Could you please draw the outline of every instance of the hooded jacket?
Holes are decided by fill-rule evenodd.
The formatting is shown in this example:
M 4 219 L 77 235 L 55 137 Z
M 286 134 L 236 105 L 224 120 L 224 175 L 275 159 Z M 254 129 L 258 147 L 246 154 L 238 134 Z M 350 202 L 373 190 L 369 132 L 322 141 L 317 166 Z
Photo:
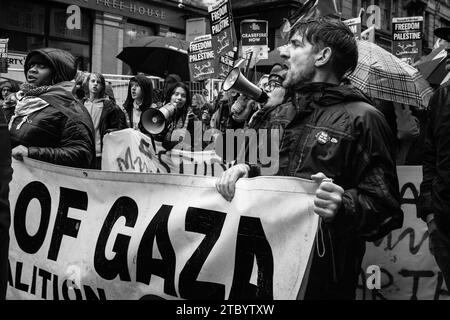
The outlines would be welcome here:
M 60 49 L 54 48 L 41 48 L 43 49 L 32 50 L 27 56 L 25 60 L 24 68 L 25 78 L 30 67 L 29 62 L 34 55 L 40 55 L 48 61 L 53 73 L 52 83 L 54 84 L 65 81 L 70 81 L 74 79 L 77 71 L 75 65 L 75 59 L 73 55 L 66 51 Z
M 400 198 L 393 145 L 394 137 L 383 116 L 358 89 L 348 85 L 335 85 L 323 83 L 311 83 L 296 88 L 291 102 L 296 111 L 294 119 L 286 126 L 280 147 L 278 175 L 311 179 L 311 175 L 322 172 L 343 188 L 344 192 L 341 207 L 333 221 L 329 223 L 322 223 L 317 239 L 324 239 L 317 244 L 321 252 L 315 249 L 305 298 L 354 299 L 356 284 L 365 248 L 365 241 L 371 241 L 383 237 L 392 230 L 402 226 L 403 214 L 400 208 Z M 249 176 L 257 174 L 259 169 L 253 166 Z
M 95 145 L 93 124 L 89 114 L 84 106 L 76 101 L 72 93 L 73 85 L 72 80 L 76 72 L 73 57 L 67 52 L 57 49 L 46 48 L 32 51 L 26 59 L 25 75 L 29 68 L 27 64 L 30 55 L 41 54 L 52 63 L 53 79 L 63 81 L 41 91 L 37 97 L 47 102 L 48 106 L 29 115 L 27 121 L 23 122 L 23 116 L 19 116 L 13 119 L 10 125 L 11 148 L 21 145 L 28 147 L 29 157 L 35 159 L 60 165 L 84 168 L 92 168 L 95 157 Z

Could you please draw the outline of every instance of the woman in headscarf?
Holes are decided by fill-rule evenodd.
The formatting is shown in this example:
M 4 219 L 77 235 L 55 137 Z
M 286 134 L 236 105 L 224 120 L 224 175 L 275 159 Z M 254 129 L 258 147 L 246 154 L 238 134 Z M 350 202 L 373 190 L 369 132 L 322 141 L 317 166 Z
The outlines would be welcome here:
M 93 124 L 88 112 L 80 103 L 76 101 L 72 93 L 73 85 L 71 81 L 76 74 L 75 59 L 69 52 L 60 49 L 44 48 L 31 51 L 26 57 L 24 69 L 27 83 L 22 84 L 20 91 L 16 93 L 17 103 L 14 114 L 9 123 L 9 129 L 11 138 L 12 156 L 20 160 L 23 156 L 60 165 L 84 168 L 92 167 L 95 156 L 95 145 Z
M 137 75 L 130 79 L 128 87 L 128 94 L 123 106 L 126 112 L 128 118 L 127 120 L 130 127 L 143 132 L 146 133 L 140 122 L 141 113 L 151 107 L 153 98 L 153 86 L 151 80 L 144 75 Z

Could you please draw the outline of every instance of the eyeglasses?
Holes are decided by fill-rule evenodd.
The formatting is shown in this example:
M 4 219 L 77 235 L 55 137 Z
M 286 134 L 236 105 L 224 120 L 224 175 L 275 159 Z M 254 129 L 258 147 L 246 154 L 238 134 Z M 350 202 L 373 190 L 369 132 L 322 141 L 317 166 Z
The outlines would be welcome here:
M 282 84 L 276 81 L 272 81 L 264 85 L 264 89 L 272 91 L 273 90 L 276 88 L 282 87 Z

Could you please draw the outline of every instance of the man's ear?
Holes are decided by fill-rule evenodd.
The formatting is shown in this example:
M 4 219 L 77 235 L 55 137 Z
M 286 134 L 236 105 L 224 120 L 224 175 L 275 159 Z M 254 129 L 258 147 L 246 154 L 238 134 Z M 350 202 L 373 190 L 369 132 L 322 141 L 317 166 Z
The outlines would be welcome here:
M 326 65 L 331 59 L 332 54 L 332 50 L 330 47 L 326 47 L 322 49 L 316 54 L 316 60 L 315 65 L 316 67 L 320 67 Z

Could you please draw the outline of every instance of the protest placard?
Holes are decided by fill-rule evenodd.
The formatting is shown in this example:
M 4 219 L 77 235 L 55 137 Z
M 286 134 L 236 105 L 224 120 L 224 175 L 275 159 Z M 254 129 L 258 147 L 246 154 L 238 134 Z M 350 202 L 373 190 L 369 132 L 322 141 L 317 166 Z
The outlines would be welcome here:
M 246 19 L 241 22 L 240 26 L 241 32 L 241 36 L 242 52 L 246 53 L 249 51 L 253 52 L 251 64 L 252 66 L 258 61 L 262 59 L 268 59 L 268 53 L 269 49 L 268 44 L 268 21 L 264 20 Z
M 195 38 L 194 41 L 190 42 L 189 49 L 189 64 L 191 79 L 193 81 L 198 81 L 207 79 L 213 77 L 215 72 L 214 68 L 215 64 L 215 58 L 214 51 L 212 45 L 211 35 L 209 34 Z
M 393 231 L 378 241 L 367 243 L 365 256 L 363 261 L 357 299 L 374 300 L 389 299 L 387 300 L 417 300 L 450 299 L 449 293 L 446 289 L 442 274 L 429 250 L 428 240 L 429 236 L 426 224 L 417 217 L 417 210 L 420 184 L 422 180 L 422 166 L 398 166 L 397 169 L 400 187 L 402 208 L 404 215 L 403 227 Z M 381 289 L 368 290 L 366 280 L 370 275 L 366 271 L 369 266 L 379 266 L 381 273 Z
M 423 16 L 418 16 L 416 17 L 400 17 L 392 19 L 392 53 L 399 58 L 407 63 L 411 64 L 420 59 L 422 52 L 422 44 Z
M 224 79 L 233 66 L 235 58 L 235 46 L 236 38 L 233 20 L 230 0 L 222 0 L 208 7 L 213 49 L 216 59 L 215 70 L 215 74 L 214 78 L 219 79 Z M 231 59 L 233 63 L 230 62 Z

